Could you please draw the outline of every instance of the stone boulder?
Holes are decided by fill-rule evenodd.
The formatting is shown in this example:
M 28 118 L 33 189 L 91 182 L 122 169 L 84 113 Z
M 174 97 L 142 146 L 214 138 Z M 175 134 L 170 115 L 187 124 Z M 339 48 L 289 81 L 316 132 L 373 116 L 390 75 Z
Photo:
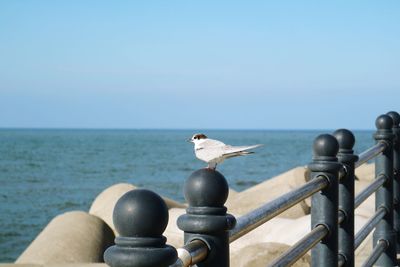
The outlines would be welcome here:
M 174 246 L 176 248 L 182 247 L 184 244 L 184 232 L 178 228 L 177 223 L 177 221 L 178 217 L 186 213 L 185 209 L 175 208 L 171 208 L 173 209 L 169 209 L 169 221 L 165 231 L 164 234 L 167 238 L 167 244 Z
M 361 181 L 373 181 L 375 178 L 375 164 L 373 163 L 367 164 L 369 163 L 361 165 L 357 169 L 356 167 L 355 173 L 356 177 Z
M 230 259 L 232 267 L 253 267 L 266 266 L 285 252 L 285 251 L 289 249 L 289 246 L 285 244 L 275 243 L 268 242 L 270 243 L 260 243 L 247 246 L 234 253 L 231 254 Z M 302 257 L 292 266 L 297 267 L 310 266 L 311 261 L 311 257 L 307 254 Z
M 230 213 L 241 215 L 245 214 L 282 195 L 302 185 L 306 182 L 305 173 L 305 167 L 297 167 L 277 176 L 236 194 L 231 198 L 229 198 L 226 204 Z M 309 214 L 310 208 L 306 201 L 301 201 L 301 202 L 280 215 L 280 217 L 293 218 L 297 218 Z
M 129 191 L 136 189 L 136 186 L 126 183 L 120 183 L 111 186 L 106 189 L 99 194 L 94 201 L 91 206 L 89 212 L 91 214 L 97 216 L 106 222 L 113 230 L 116 235 L 119 234 L 116 232 L 112 217 L 114 208 L 116 203 L 122 195 Z M 169 208 L 182 208 L 186 207 L 185 205 L 177 202 L 168 198 L 163 197 L 164 200 Z
M 55 217 L 17 259 L 16 263 L 44 264 L 57 263 L 78 263 L 103 262 L 103 254 L 106 248 L 112 245 L 115 237 L 111 228 L 103 221 L 97 217 L 81 211 L 71 211 Z

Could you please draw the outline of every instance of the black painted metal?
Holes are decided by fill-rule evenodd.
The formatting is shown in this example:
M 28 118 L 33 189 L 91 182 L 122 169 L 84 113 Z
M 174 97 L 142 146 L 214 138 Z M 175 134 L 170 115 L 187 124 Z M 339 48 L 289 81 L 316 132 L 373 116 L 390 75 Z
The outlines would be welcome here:
M 267 266 L 273 267 L 280 266 L 290 266 L 292 265 L 305 254 L 328 234 L 328 229 L 323 225 L 318 225 L 309 233 L 295 244 L 288 250 L 278 258 Z
M 339 162 L 343 164 L 346 175 L 339 180 L 339 212 L 344 215 L 344 218 L 340 221 L 338 233 L 339 251 L 339 255 L 346 261 L 340 265 L 343 266 L 354 266 L 354 183 L 355 179 L 354 172 L 354 163 L 358 160 L 358 156 L 354 154 L 353 147 L 355 143 L 355 138 L 352 132 L 346 129 L 339 129 L 333 133 L 339 144 L 339 151 L 337 155 Z
M 375 212 L 375 213 L 367 222 L 357 233 L 355 237 L 355 244 L 354 246 L 356 250 L 359 246 L 377 225 L 382 219 L 385 215 L 386 213 L 386 209 L 382 207 Z
M 391 117 L 387 115 L 381 115 L 376 120 L 377 131 L 374 135 L 376 142 L 383 141 L 387 143 L 386 149 L 379 155 L 375 158 L 375 166 L 376 178 L 384 174 L 387 178 L 386 182 L 376 191 L 376 211 L 383 206 L 387 211 L 385 215 L 378 225 L 377 225 L 373 235 L 373 240 L 374 247 L 377 246 L 379 240 L 385 240 L 388 242 L 388 246 L 378 259 L 376 263 L 377 266 L 397 266 L 396 253 L 396 234 L 393 227 L 393 150 L 392 141 L 394 137 L 392 130 L 393 122 Z
M 113 222 L 120 236 L 115 239 L 115 245 L 107 249 L 104 254 L 105 262 L 112 267 L 167 267 L 176 261 L 177 257 L 177 252 L 172 246 L 166 245 L 166 238 L 162 235 L 168 223 L 168 209 L 165 203 L 161 197 L 149 190 L 139 189 L 141 190 L 133 190 L 128 192 L 121 197 L 116 204 L 113 214 Z
M 400 253 L 400 126 L 399 128 L 400 120 L 400 114 L 394 111 L 386 113 L 392 118 L 393 124 L 392 130 L 395 137 L 393 143 L 393 163 L 394 173 L 393 182 L 394 196 L 393 200 L 394 210 L 394 228 L 397 234 L 397 252 Z
M 342 254 L 338 254 L 338 266 L 340 267 L 345 265 L 347 261 Z
M 232 242 L 266 222 L 270 220 L 291 207 L 327 186 L 329 183 L 327 179 L 323 176 L 319 176 L 314 179 L 309 181 L 305 184 L 283 195 L 240 217 L 237 220 L 236 226 L 229 232 L 229 241 Z
M 234 227 L 236 220 L 232 215 L 226 213 L 227 209 L 224 205 L 227 199 L 229 190 L 227 182 L 223 175 L 217 171 L 210 169 L 201 169 L 196 171 L 185 181 L 184 190 L 184 195 L 189 205 L 185 214 L 179 217 L 177 223 L 179 228 L 184 231 L 184 239 L 186 244 L 193 240 L 200 239 L 208 245 L 209 249 L 209 253 L 207 257 L 204 261 L 197 264 L 198 267 L 229 267 L 229 235 L 228 231 Z
M 374 158 L 385 150 L 387 146 L 387 143 L 383 142 L 378 142 L 373 146 L 371 147 L 359 154 L 359 158 L 357 162 L 355 164 L 355 168 L 357 168 L 370 160 Z
M 192 240 L 181 248 L 177 249 L 178 254 L 178 258 L 176 262 L 172 265 L 169 266 L 171 267 L 188 267 L 196 264 L 204 260 L 207 256 L 209 252 L 208 247 L 203 241 L 199 240 Z
M 362 267 L 372 267 L 381 255 L 387 248 L 388 246 L 388 242 L 385 240 L 379 240 L 377 244 L 374 248 L 371 254 L 363 264 Z
M 312 196 L 311 213 L 311 217 L 312 229 L 319 225 L 323 225 L 328 229 L 329 233 L 324 239 L 313 248 L 311 253 L 312 259 L 312 266 L 338 267 L 338 173 L 342 165 L 338 161 L 336 156 L 339 149 L 339 145 L 335 137 L 331 135 L 325 134 L 317 137 L 314 142 L 313 149 L 313 162 L 308 165 L 310 172 L 311 179 L 323 175 L 330 181 L 328 186 Z
M 386 182 L 387 178 L 385 175 L 380 175 L 380 176 L 375 178 L 375 180 L 359 193 L 355 198 L 355 208 L 359 207 L 366 199 L 374 193 L 375 193 L 378 188 L 380 187 Z

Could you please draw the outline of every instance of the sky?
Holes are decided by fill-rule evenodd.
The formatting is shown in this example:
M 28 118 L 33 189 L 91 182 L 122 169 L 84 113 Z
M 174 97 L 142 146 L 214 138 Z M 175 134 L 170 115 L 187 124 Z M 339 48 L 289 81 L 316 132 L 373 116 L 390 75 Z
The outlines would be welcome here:
M 0 127 L 45 128 L 86 128 L 229 129 L 373 129 L 376 116 L 391 110 L 400 111 L 400 0 L 369 1 L 233 1 L 86 1 L 70 0 L 50 1 L 0 0 Z

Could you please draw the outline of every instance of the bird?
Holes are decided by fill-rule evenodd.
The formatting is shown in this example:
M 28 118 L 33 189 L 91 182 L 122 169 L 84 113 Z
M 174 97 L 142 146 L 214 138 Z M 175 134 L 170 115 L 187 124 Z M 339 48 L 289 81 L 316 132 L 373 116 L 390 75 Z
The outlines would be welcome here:
M 201 134 L 195 134 L 187 141 L 194 143 L 194 151 L 197 158 L 208 163 L 207 168 L 215 170 L 217 165 L 221 163 L 226 159 L 234 157 L 247 155 L 255 153 L 249 150 L 262 146 L 262 144 L 253 145 L 249 146 L 234 146 L 228 145 L 220 141 L 208 138 L 206 135 L 199 133 Z

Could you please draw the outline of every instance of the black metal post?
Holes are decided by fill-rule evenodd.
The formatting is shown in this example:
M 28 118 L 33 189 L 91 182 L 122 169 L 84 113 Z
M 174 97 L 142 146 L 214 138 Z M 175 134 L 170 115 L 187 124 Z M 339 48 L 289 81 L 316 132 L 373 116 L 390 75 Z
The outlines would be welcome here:
M 376 177 L 383 175 L 387 177 L 386 181 L 376 192 L 376 202 L 375 200 L 376 210 L 382 208 L 386 208 L 386 214 L 376 227 L 373 236 L 373 241 L 374 247 L 382 240 L 387 241 L 388 246 L 379 258 L 375 265 L 380 266 L 397 266 L 396 253 L 396 234 L 393 227 L 393 140 L 394 136 L 392 132 L 393 121 L 389 115 L 381 115 L 376 120 L 377 131 L 374 135 L 375 142 L 384 142 L 387 144 L 386 148 L 381 154 L 376 157 L 375 164 L 375 171 Z
M 328 229 L 328 233 L 326 237 L 312 249 L 311 255 L 312 257 L 312 266 L 338 267 L 338 173 L 341 166 L 336 157 L 339 149 L 339 145 L 335 137 L 331 135 L 325 134 L 317 137 L 314 142 L 313 147 L 313 162 L 308 165 L 310 172 L 311 179 L 321 176 L 325 177 L 329 182 L 328 186 L 312 196 L 311 215 L 311 223 L 312 229 L 320 225 L 322 225 Z
M 386 113 L 392 118 L 393 124 L 392 131 L 395 136 L 393 142 L 393 163 L 394 173 L 393 182 L 394 196 L 393 200 L 394 212 L 393 217 L 394 215 L 394 229 L 397 235 L 397 252 L 400 253 L 400 129 L 399 125 L 400 121 L 400 114 L 394 111 Z
M 223 175 L 217 171 L 210 169 L 201 169 L 196 171 L 185 181 L 184 190 L 184 194 L 189 206 L 186 211 L 187 213 L 179 217 L 177 223 L 179 228 L 185 232 L 184 235 L 185 244 L 193 240 L 199 239 L 206 243 L 209 249 L 209 253 L 205 261 L 196 264 L 199 267 L 229 267 L 229 236 L 228 230 L 232 229 L 236 222 L 235 218 L 231 215 L 226 213 L 227 209 L 224 205 L 227 199 L 229 190 L 227 182 Z
M 107 264 L 112 267 L 166 267 L 174 263 L 177 259 L 177 252 L 172 246 L 166 245 L 166 238 L 162 235 L 168 223 L 168 209 L 163 199 L 152 191 L 141 189 L 130 191 L 123 195 L 117 202 L 113 212 L 113 222 L 120 236 L 115 239 L 115 245 L 107 249 L 104 254 L 104 259 Z
M 354 166 L 359 156 L 353 154 L 353 147 L 355 143 L 355 138 L 352 132 L 346 129 L 339 129 L 333 133 L 339 144 L 339 151 L 337 155 L 339 161 L 343 166 L 344 169 L 343 176 L 339 178 L 339 211 L 345 219 L 340 223 L 338 232 L 339 234 L 338 240 L 339 244 L 339 254 L 344 260 L 344 266 L 354 266 L 354 212 L 354 197 L 355 199 L 354 190 Z

